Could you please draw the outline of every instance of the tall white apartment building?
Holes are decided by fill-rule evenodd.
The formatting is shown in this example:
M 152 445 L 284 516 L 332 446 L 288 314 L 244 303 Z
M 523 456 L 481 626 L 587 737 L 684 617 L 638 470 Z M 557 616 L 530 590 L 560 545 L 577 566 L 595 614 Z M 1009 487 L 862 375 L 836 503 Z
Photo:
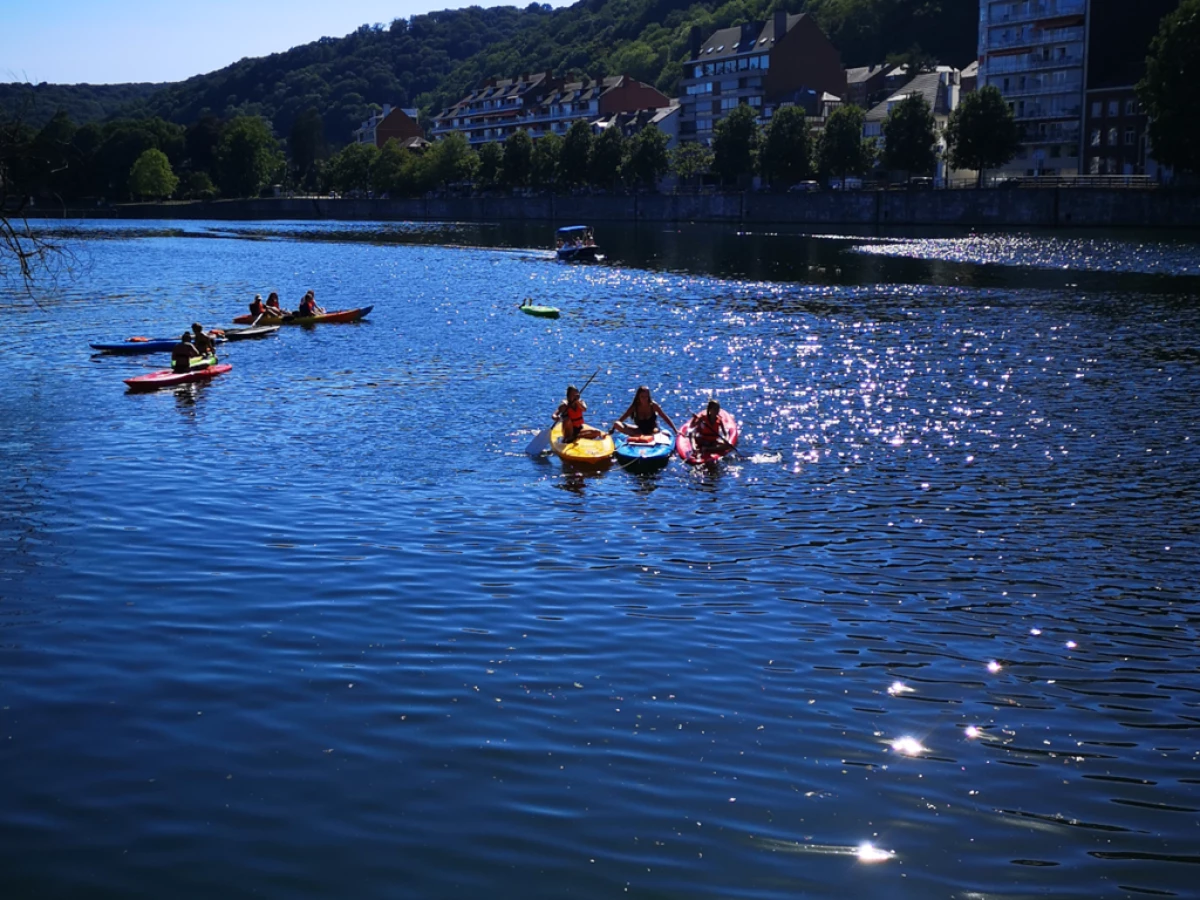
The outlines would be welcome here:
M 996 86 L 1010 104 L 1021 131 L 1022 143 L 1017 157 L 1003 170 L 1014 175 L 1076 175 L 1080 173 L 1088 33 L 1089 0 L 980 0 L 978 87 Z

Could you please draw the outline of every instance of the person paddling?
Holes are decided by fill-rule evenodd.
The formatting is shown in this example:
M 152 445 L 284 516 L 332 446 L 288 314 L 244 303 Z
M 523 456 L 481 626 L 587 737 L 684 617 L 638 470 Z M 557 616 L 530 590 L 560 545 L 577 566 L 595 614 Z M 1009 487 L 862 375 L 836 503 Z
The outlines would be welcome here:
M 204 356 L 215 355 L 215 342 L 211 336 L 205 332 L 200 323 L 192 323 L 192 343 L 196 350 L 199 356 Z
M 568 385 L 566 392 L 566 400 L 558 407 L 553 418 L 561 423 L 564 443 L 571 443 L 581 438 L 592 439 L 599 437 L 601 432 L 596 429 L 586 427 L 584 420 L 586 405 L 581 398 L 580 392 L 574 385 Z
M 267 316 L 276 319 L 281 319 L 290 313 L 290 311 L 281 309 L 278 293 L 273 291 L 269 295 L 266 302 L 266 310 Z
M 634 398 L 629 407 L 609 430 L 610 435 L 614 430 L 629 436 L 645 435 L 651 436 L 658 431 L 658 417 L 662 418 L 673 431 L 677 431 L 675 424 L 660 406 L 653 399 L 649 388 L 643 385 L 636 389 Z M 632 417 L 633 426 L 625 424 L 625 420 Z
M 719 402 L 714 398 L 708 401 L 705 413 L 694 414 L 686 427 L 697 450 L 703 453 L 712 452 L 724 452 L 732 449 L 732 443 L 720 415 L 721 409 Z
M 191 370 L 191 361 L 199 356 L 196 347 L 192 344 L 192 332 L 183 332 L 180 341 L 172 350 L 171 357 L 171 366 L 173 371 L 177 373 L 185 373 Z
M 325 314 L 325 309 L 316 303 L 314 292 L 310 289 L 304 296 L 297 309 L 296 315 L 300 317 L 310 317 Z
M 256 294 L 253 301 L 249 306 L 252 319 L 251 325 L 256 324 L 267 312 L 267 308 L 262 299 L 261 294 Z

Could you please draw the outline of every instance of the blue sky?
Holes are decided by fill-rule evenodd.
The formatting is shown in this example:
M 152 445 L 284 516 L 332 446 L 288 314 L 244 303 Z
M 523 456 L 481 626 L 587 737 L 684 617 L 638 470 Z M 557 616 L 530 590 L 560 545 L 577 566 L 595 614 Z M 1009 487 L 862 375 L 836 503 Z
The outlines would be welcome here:
M 223 67 L 244 57 L 269 55 L 326 36 L 341 37 L 363 24 L 384 23 L 423 12 L 474 5 L 468 0 L 215 0 L 198 3 L 139 0 L 0 0 L 0 82 L 103 83 L 176 81 Z M 475 0 L 481 6 L 517 5 L 526 6 L 526 2 Z M 568 5 L 564 0 L 549 0 L 555 6 Z

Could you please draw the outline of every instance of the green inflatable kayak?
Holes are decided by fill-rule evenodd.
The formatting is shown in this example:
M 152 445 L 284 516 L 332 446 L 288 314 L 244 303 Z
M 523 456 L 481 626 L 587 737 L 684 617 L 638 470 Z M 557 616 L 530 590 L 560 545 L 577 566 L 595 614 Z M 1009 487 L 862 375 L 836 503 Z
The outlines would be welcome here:
M 525 303 L 520 306 L 521 311 L 531 316 L 547 318 L 559 318 L 560 314 L 560 310 L 556 307 L 540 305 L 529 303 Z

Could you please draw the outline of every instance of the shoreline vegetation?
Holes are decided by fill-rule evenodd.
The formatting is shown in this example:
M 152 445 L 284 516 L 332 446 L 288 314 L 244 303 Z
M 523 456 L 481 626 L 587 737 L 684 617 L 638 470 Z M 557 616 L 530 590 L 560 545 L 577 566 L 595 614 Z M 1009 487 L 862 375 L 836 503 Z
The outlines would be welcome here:
M 118 204 L 94 207 L 68 205 L 54 209 L 42 206 L 26 211 L 29 219 L 116 219 L 265 221 L 272 220 L 417 221 L 678 222 L 744 224 L 897 226 L 1200 228 L 1200 189 L 1060 187 L 1028 189 L 830 191 L 800 195 L 763 193 L 633 194 L 623 195 L 499 197 L 435 197 L 411 199 L 363 199 L 307 197 Z

